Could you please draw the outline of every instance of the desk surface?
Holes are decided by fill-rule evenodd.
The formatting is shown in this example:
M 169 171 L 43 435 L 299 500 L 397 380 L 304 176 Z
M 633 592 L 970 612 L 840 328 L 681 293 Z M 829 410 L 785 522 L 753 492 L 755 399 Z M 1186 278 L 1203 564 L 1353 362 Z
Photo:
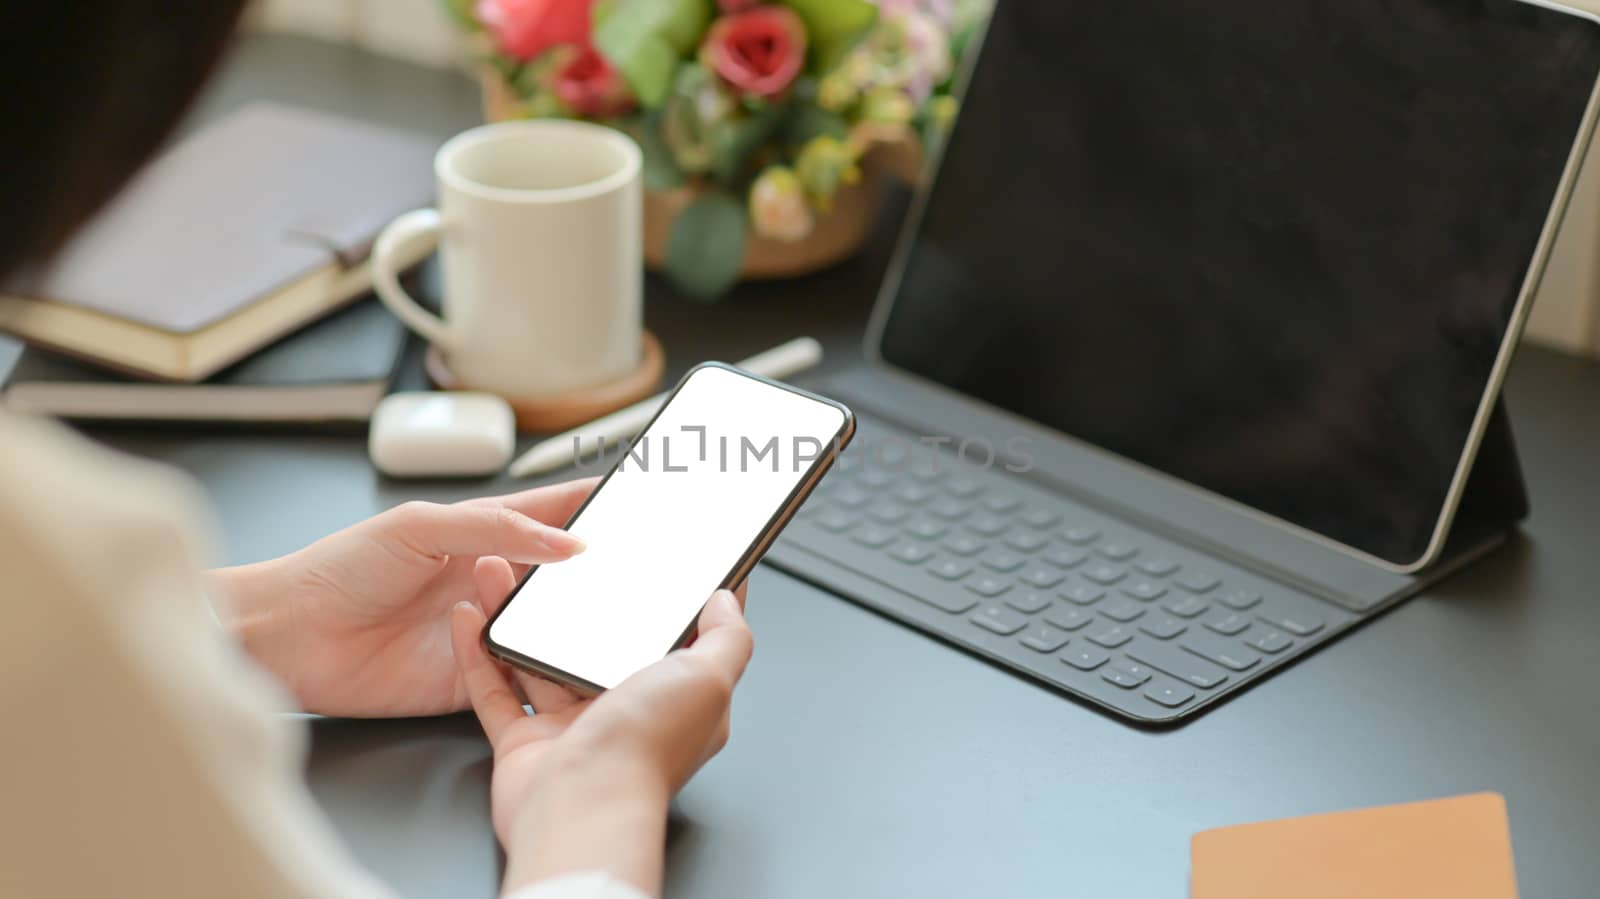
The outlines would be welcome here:
M 1600 668 L 1593 650 L 1600 628 L 1600 367 L 1531 349 L 1520 355 L 1507 388 L 1535 508 L 1523 534 L 1497 554 L 1184 727 L 1162 734 L 1137 731 L 765 567 L 753 577 L 750 614 L 760 647 L 736 701 L 733 741 L 675 803 L 668 895 L 689 897 L 978 896 L 1182 897 L 1187 893 L 1188 839 L 1194 831 L 1222 824 L 1491 789 L 1508 798 L 1522 892 L 1528 897 L 1588 896 L 1600 879 L 1594 817 L 1600 801 Z M 316 721 L 310 783 L 358 857 L 411 897 L 491 897 L 499 866 L 486 813 L 488 754 L 470 717 L 412 721 Z M 447 500 L 510 488 L 505 482 L 403 484 L 375 476 L 356 437 L 100 430 L 98 439 L 187 469 L 214 497 L 227 559 L 241 562 L 276 555 L 407 498 Z M 273 96 L 446 133 L 475 121 L 475 97 L 467 81 L 290 38 L 249 40 L 201 111 L 203 115 L 249 96 Z M 674 373 L 705 357 L 735 358 L 803 331 L 820 336 L 835 361 L 851 359 L 892 234 L 886 227 L 865 257 L 819 277 L 757 289 L 719 307 L 689 304 L 652 282 L 646 319 L 667 344 Z

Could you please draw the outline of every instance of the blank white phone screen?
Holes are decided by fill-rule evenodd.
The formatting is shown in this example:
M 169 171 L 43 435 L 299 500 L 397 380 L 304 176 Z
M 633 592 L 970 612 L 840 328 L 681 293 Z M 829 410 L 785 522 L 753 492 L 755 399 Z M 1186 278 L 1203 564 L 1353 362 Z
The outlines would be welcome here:
M 489 640 L 503 648 L 608 690 L 668 653 L 704 605 L 845 428 L 847 414 L 839 408 L 721 367 L 697 368 L 569 527 L 588 547 L 576 557 L 537 568 L 490 627 Z

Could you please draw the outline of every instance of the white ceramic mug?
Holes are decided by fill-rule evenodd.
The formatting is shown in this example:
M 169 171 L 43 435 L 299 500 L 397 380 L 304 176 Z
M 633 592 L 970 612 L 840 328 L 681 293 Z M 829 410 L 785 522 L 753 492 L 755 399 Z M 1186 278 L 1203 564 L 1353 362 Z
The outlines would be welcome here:
M 612 129 L 582 122 L 542 120 L 494 123 L 469 130 L 449 140 L 434 157 L 438 208 L 410 211 L 391 222 L 378 237 L 372 253 L 373 282 L 378 296 L 404 323 L 439 348 L 459 385 L 517 398 L 543 399 L 620 379 L 634 371 L 642 358 L 641 151 L 630 138 Z M 397 276 L 403 249 L 418 240 L 438 240 L 443 274 L 443 317 L 423 309 L 402 289 Z

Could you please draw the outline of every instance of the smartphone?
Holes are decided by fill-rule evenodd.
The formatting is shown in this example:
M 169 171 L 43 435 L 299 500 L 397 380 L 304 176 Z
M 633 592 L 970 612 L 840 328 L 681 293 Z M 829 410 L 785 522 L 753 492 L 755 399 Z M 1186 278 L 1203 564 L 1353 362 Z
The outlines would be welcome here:
M 705 363 L 688 373 L 566 526 L 588 546 L 579 556 L 532 569 L 485 628 L 484 640 L 492 656 L 589 693 L 609 689 L 683 644 L 692 635 L 699 612 L 716 590 L 740 585 L 854 435 L 854 415 L 844 404 L 719 363 Z

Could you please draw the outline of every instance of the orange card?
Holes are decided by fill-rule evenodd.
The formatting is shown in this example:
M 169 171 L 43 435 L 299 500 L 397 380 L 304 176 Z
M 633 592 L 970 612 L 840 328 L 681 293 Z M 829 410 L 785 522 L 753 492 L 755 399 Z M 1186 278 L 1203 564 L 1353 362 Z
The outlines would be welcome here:
M 1226 827 L 1197 833 L 1192 839 L 1191 899 L 1474 899 L 1517 899 L 1515 874 L 1504 798 L 1497 793 L 1482 793 L 1451 798 Z

